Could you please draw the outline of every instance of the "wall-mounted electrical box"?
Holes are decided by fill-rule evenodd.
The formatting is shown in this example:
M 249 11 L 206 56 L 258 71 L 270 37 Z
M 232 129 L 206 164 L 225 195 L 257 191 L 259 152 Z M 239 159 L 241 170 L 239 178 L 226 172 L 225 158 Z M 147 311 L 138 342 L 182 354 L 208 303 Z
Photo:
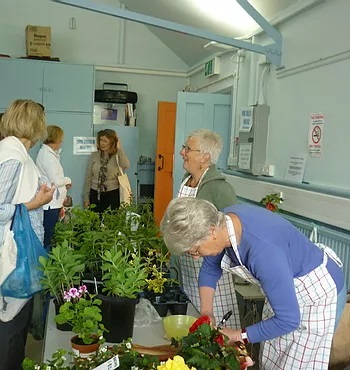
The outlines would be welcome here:
M 209 77 L 214 75 L 218 75 L 220 72 L 220 58 L 218 57 L 216 57 L 206 62 L 204 68 L 204 75 L 205 77 Z
M 270 109 L 269 105 L 257 105 L 240 109 L 240 123 L 237 143 L 238 147 L 238 161 L 237 170 L 249 173 L 255 175 L 259 175 L 263 174 L 271 176 L 271 173 L 263 173 L 262 166 L 266 164 L 266 163 L 268 128 L 268 121 Z

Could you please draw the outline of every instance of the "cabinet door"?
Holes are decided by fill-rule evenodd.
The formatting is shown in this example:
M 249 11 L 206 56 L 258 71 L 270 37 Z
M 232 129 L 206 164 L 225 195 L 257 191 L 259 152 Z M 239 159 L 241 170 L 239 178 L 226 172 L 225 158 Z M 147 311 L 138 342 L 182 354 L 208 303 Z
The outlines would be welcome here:
M 94 88 L 94 67 L 90 65 L 60 64 L 56 63 L 44 63 L 43 103 L 47 111 L 78 112 L 93 112 Z
M 42 102 L 42 88 L 43 68 L 43 64 L 36 61 L 21 60 L 3 59 L 0 58 L 0 110 L 4 111 L 13 100 L 20 99 L 31 99 L 40 103 Z

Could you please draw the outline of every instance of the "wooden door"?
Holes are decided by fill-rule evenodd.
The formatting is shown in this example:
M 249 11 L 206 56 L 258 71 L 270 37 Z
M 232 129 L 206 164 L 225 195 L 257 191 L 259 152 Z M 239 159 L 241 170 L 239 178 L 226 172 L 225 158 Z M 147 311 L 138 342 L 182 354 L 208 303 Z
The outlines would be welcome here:
M 159 225 L 165 210 L 168 204 L 173 197 L 173 164 L 174 152 L 175 134 L 176 112 L 176 102 L 158 102 L 157 135 L 157 143 L 155 165 L 155 178 L 154 201 L 154 214 L 156 222 Z

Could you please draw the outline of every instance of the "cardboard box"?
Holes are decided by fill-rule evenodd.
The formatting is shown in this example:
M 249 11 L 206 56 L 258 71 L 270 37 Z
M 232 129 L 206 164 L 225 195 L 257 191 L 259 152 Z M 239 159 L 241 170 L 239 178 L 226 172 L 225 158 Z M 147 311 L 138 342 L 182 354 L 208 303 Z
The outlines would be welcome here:
M 26 35 L 26 55 L 28 56 L 47 57 L 51 57 L 51 27 L 30 25 L 27 25 L 25 33 Z

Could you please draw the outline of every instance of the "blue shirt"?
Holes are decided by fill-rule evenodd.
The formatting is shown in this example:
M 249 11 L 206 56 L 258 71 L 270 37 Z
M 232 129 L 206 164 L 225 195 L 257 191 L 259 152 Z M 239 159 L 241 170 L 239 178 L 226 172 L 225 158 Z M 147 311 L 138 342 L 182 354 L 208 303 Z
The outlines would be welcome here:
M 241 260 L 243 264 L 259 282 L 273 309 L 275 316 L 270 319 L 246 328 L 250 342 L 258 342 L 275 338 L 295 330 L 300 322 L 300 311 L 295 291 L 293 279 L 306 275 L 322 263 L 323 259 L 323 252 L 303 234 L 284 218 L 263 208 L 242 204 L 238 204 L 224 209 L 224 213 L 234 213 L 240 219 L 242 226 L 242 235 L 238 249 Z M 222 272 L 220 263 L 224 253 L 228 254 L 234 266 L 238 264 L 238 260 L 232 248 L 226 248 L 221 255 L 205 257 L 202 266 L 199 277 L 199 286 L 207 286 L 215 288 L 218 280 L 221 276 Z M 337 287 L 339 293 L 345 283 L 343 273 L 333 260 L 328 259 L 327 267 Z

